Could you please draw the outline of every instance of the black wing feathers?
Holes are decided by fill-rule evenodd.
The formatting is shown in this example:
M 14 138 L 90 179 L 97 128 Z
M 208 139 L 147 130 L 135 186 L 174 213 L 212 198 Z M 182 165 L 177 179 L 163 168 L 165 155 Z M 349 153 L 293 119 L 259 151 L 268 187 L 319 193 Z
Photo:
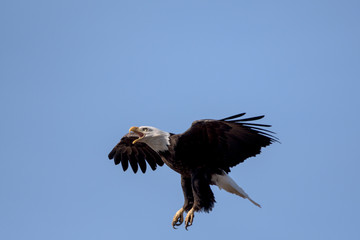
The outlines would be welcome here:
M 247 113 L 241 113 L 236 115 L 235 115 L 225 118 L 224 118 L 218 121 L 224 121 L 236 118 L 240 117 L 246 114 Z
M 123 170 L 125 171 L 128 169 L 129 163 L 134 173 L 136 173 L 139 167 L 142 172 L 145 173 L 147 168 L 146 163 L 147 162 L 152 170 L 155 170 L 157 167 L 157 165 L 162 166 L 164 163 L 159 155 L 152 149 L 146 144 L 141 142 L 131 143 L 139 137 L 135 136 L 130 133 L 122 137 L 120 141 L 113 149 L 108 156 L 110 160 L 114 158 L 114 163 L 117 165 L 121 163 Z
M 275 134 L 263 127 L 270 127 L 270 125 L 250 123 L 253 121 L 261 119 L 265 116 L 259 116 L 242 119 L 237 119 L 246 113 L 242 113 L 219 120 L 205 120 L 195 121 L 189 129 L 179 137 L 177 151 L 181 153 L 180 158 L 192 167 L 207 166 L 213 166 L 221 168 L 228 173 L 230 168 L 242 162 L 246 159 L 260 153 L 262 147 L 266 147 L 278 139 L 271 134 Z
M 228 121 L 229 122 L 238 122 L 253 121 L 258 120 L 263 118 L 265 116 L 263 115 L 255 117 L 253 117 L 244 119 L 240 119 Z
M 127 154 L 125 153 L 121 153 L 121 158 L 118 158 L 118 162 L 119 161 L 121 160 L 121 164 L 124 171 L 126 171 L 128 168 L 129 164 L 128 160 L 129 158 Z M 116 164 L 119 164 L 117 163 L 116 162 L 115 160 L 115 163 Z
M 247 158 L 255 156 L 260 153 L 261 148 L 268 146 L 273 142 L 278 142 L 278 138 L 273 136 L 274 132 L 264 129 L 272 125 L 254 123 L 252 122 L 263 118 L 265 116 L 258 116 L 240 119 L 246 113 L 242 113 L 218 120 L 201 120 L 195 121 L 187 131 L 182 134 L 172 135 L 173 141 L 174 159 L 170 158 L 166 160 L 177 162 L 186 169 L 209 168 L 223 169 L 224 171 L 229 172 L 230 168 L 242 162 Z M 159 154 L 143 142 L 132 142 L 139 137 L 135 133 L 130 133 L 125 135 L 109 154 L 109 159 L 113 159 L 116 165 L 121 163 L 123 170 L 126 171 L 130 165 L 135 174 L 139 169 L 145 174 L 147 167 L 146 161 L 152 170 L 156 169 L 157 165 L 162 166 L 164 163 Z

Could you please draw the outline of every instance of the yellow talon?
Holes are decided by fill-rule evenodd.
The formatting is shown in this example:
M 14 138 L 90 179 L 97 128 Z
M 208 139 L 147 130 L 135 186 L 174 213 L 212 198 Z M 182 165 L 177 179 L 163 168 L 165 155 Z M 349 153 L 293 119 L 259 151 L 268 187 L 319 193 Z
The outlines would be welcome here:
M 183 215 L 184 209 L 182 208 L 179 210 L 178 210 L 173 218 L 172 225 L 175 230 L 177 228 L 174 226 L 180 226 L 183 222 Z
M 194 210 L 195 212 L 194 208 L 190 208 L 192 209 L 187 213 L 185 220 L 185 229 L 188 230 L 187 227 L 191 226 L 193 222 L 194 216 Z

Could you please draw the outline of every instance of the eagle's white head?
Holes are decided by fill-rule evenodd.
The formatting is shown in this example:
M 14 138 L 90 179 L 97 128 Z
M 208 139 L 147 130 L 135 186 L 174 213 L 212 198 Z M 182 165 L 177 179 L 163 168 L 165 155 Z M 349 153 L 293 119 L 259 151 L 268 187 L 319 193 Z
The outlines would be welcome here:
M 137 134 L 139 138 L 133 141 L 133 145 L 137 142 L 143 142 L 150 146 L 153 150 L 157 152 L 164 151 L 168 150 L 168 146 L 170 145 L 170 133 L 161 130 L 154 127 L 148 126 L 142 126 L 138 127 L 131 127 L 128 132 L 133 132 Z

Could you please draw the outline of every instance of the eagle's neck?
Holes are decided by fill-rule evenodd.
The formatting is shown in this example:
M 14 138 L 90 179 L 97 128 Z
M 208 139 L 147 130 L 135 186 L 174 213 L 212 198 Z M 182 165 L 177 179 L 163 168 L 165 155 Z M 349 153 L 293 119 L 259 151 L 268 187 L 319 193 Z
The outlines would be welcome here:
M 170 133 L 163 131 L 158 131 L 157 134 L 148 138 L 146 138 L 146 137 L 142 139 L 142 142 L 144 142 L 151 147 L 154 151 L 159 152 L 167 151 L 170 144 Z

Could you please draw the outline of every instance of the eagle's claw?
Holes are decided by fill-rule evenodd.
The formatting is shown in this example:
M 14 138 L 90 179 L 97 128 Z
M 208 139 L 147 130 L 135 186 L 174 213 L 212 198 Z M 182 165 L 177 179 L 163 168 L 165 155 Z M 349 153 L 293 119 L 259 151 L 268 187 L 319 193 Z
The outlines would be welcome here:
M 184 210 L 182 207 L 181 209 L 177 211 L 173 219 L 172 224 L 173 228 L 176 229 L 175 225 L 176 226 L 180 226 L 183 222 L 183 214 Z
M 188 230 L 187 228 L 192 225 L 194 217 L 194 209 L 192 208 L 188 213 L 186 216 L 185 221 L 185 229 Z

